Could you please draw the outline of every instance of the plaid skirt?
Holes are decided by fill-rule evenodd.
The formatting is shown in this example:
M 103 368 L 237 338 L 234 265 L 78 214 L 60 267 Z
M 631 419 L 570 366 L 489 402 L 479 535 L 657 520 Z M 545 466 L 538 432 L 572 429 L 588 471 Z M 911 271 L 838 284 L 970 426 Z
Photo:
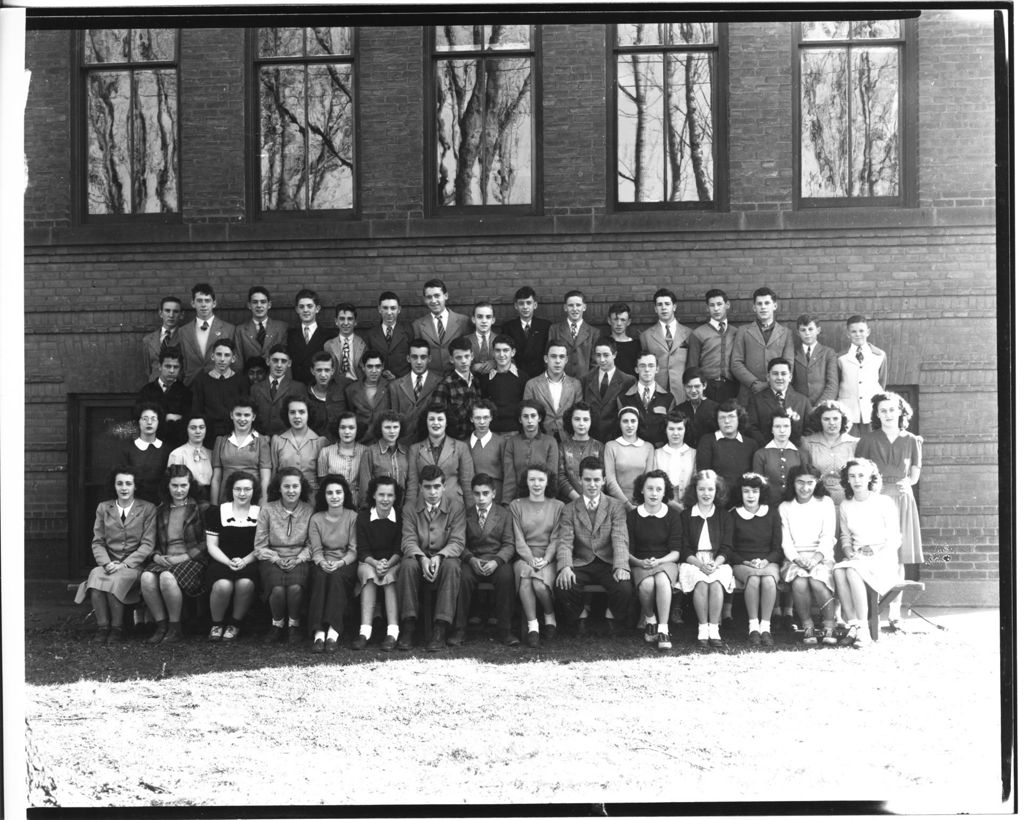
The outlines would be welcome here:
M 142 572 L 148 572 L 158 575 L 163 572 L 167 571 L 171 573 L 183 594 L 189 597 L 194 598 L 201 596 L 204 590 L 205 562 L 189 559 L 188 561 L 168 567 L 162 566 L 152 562 L 143 568 Z
M 267 602 L 274 587 L 286 587 L 297 584 L 305 590 L 308 586 L 308 579 L 310 563 L 304 562 L 299 564 L 291 570 L 284 570 L 276 564 L 258 560 L 261 586 L 261 599 Z

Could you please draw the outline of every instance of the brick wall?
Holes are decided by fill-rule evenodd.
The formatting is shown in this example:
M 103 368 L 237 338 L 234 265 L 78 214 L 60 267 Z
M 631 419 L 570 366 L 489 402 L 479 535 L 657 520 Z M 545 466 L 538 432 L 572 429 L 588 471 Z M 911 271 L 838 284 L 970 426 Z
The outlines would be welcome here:
M 33 76 L 26 122 L 30 185 L 26 200 L 26 322 L 27 480 L 34 503 L 26 512 L 28 572 L 40 577 L 67 563 L 67 394 L 135 391 L 144 379 L 137 343 L 153 326 L 156 303 L 166 291 L 185 295 L 193 281 L 210 280 L 218 290 L 219 314 L 233 322 L 244 318 L 244 292 L 257 281 L 268 285 L 275 297 L 274 315 L 291 320 L 291 296 L 302 285 L 317 288 L 328 305 L 342 298 L 356 302 L 367 324 L 382 288 L 397 290 L 410 318 L 419 315 L 419 286 L 433 275 L 446 279 L 456 308 L 466 309 L 481 295 L 499 300 L 499 318 L 509 316 L 511 294 L 521 284 L 532 283 L 541 294 L 543 314 L 556 319 L 564 290 L 580 286 L 589 296 L 589 321 L 601 324 L 608 304 L 624 297 L 634 305 L 637 325 L 652 321 L 650 298 L 657 286 L 670 285 L 682 296 L 678 316 L 690 325 L 703 317 L 702 292 L 719 285 L 733 295 L 734 319 L 750 320 L 749 292 L 768 283 L 780 293 L 783 322 L 809 311 L 822 317 L 825 343 L 841 347 L 844 317 L 859 311 L 872 317 L 872 339 L 891 353 L 891 382 L 919 386 L 919 419 L 926 450 L 920 496 L 928 562 L 923 573 L 933 600 L 993 602 L 998 563 L 996 454 L 995 261 L 991 23 L 929 10 L 919 26 L 920 208 L 792 210 L 791 42 L 789 24 L 734 24 L 729 27 L 729 211 L 615 213 L 607 206 L 606 62 L 604 25 L 546 25 L 542 30 L 543 216 L 424 218 L 423 30 L 413 27 L 360 30 L 358 76 L 360 218 L 352 220 L 255 221 L 245 212 L 244 39 L 238 30 L 194 29 L 182 31 L 182 224 L 162 226 L 80 226 L 70 224 L 69 93 L 71 36 L 58 32 L 31 32 L 28 53 Z M 971 423 L 964 422 L 963 401 L 949 396 L 971 396 Z

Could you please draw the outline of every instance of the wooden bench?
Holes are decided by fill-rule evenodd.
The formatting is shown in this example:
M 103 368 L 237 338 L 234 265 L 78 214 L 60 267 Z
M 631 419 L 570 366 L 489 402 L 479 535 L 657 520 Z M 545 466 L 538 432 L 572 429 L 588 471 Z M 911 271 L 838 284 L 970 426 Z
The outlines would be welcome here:
M 908 595 L 905 604 L 910 610 L 914 601 L 925 589 L 925 584 L 919 581 L 905 580 L 892 587 L 885 595 L 880 598 L 877 592 L 870 586 L 865 584 L 868 595 L 868 626 L 871 639 L 876 642 L 879 637 L 879 612 L 885 607 L 900 593 L 913 593 Z

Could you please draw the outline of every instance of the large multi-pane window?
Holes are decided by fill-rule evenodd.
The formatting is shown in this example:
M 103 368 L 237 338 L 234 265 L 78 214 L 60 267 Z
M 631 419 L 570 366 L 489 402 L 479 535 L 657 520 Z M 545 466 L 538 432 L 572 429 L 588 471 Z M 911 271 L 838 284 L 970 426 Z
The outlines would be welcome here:
M 258 202 L 261 212 L 353 209 L 355 192 L 355 120 L 354 29 L 347 27 L 257 28 L 255 45 L 258 135 Z
M 458 210 L 486 206 L 525 206 L 528 211 L 537 202 L 538 176 L 536 32 L 531 25 L 461 25 L 428 27 L 432 74 L 427 82 L 430 118 L 428 152 L 431 162 L 429 199 L 433 208 Z
M 797 156 L 800 201 L 804 204 L 894 204 L 904 200 L 906 181 L 906 45 L 906 23 L 899 20 L 838 21 L 795 23 L 798 39 L 799 87 L 797 112 L 799 141 Z
M 84 81 L 85 165 L 85 214 L 98 216 L 177 213 L 180 209 L 179 163 L 178 30 L 136 28 L 132 29 L 89 29 L 82 32 L 81 63 Z
M 721 198 L 719 179 L 723 177 L 718 147 L 722 140 L 721 129 L 721 33 L 717 24 L 696 22 L 619 24 L 611 27 L 614 87 L 615 200 L 619 207 L 714 207 Z

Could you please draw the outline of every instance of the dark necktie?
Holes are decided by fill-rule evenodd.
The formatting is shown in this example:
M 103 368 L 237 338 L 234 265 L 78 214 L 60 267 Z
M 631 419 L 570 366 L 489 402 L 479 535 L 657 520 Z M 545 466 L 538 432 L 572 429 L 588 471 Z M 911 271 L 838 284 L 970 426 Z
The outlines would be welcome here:
M 718 327 L 718 331 L 719 335 L 724 335 L 727 329 L 727 326 L 725 322 L 720 322 Z
M 122 525 L 124 525 L 126 521 L 126 513 L 122 508 L 120 517 Z
M 256 335 L 256 339 L 261 348 L 264 344 L 266 339 L 266 331 L 264 323 L 262 321 L 258 323 L 258 331 Z
M 350 369 L 350 352 L 349 341 L 346 339 L 343 343 L 341 353 L 341 362 L 342 372 L 347 375 Z
M 864 357 L 862 350 L 862 346 L 858 346 L 855 358 L 859 363 L 863 363 Z
M 609 380 L 608 374 L 604 373 L 601 377 L 599 389 L 599 393 L 601 397 L 605 396 L 608 388 Z
M 478 515 L 479 525 L 482 531 L 485 525 L 487 514 L 486 516 L 486 511 L 482 510 L 478 510 Z
M 527 322 L 524 326 L 523 333 L 524 331 L 524 336 L 528 337 L 530 335 L 531 327 L 531 323 Z
M 670 330 L 670 326 L 667 324 L 664 326 L 665 330 L 665 339 L 667 348 L 671 346 L 673 339 L 673 335 Z
M 651 396 L 651 391 L 649 387 L 645 387 L 643 393 L 643 400 L 642 398 L 644 408 L 646 409 L 648 408 Z
M 278 391 L 279 385 L 279 381 L 275 379 L 271 381 L 270 388 L 270 395 L 272 399 L 275 398 Z
M 392 336 L 392 329 L 390 326 L 386 326 L 384 330 L 385 339 L 387 343 L 390 343 Z
M 201 330 L 205 332 L 205 331 L 209 330 L 209 323 L 208 321 L 204 321 L 200 327 Z
M 778 406 L 781 409 L 785 409 L 784 394 L 781 392 L 776 391 L 775 395 Z
M 578 324 L 575 322 L 570 322 L 570 330 L 571 338 L 574 342 L 576 340 L 578 332 Z
M 420 398 L 423 385 L 423 376 L 417 374 L 414 387 L 414 399 L 418 402 Z
M 805 349 L 805 358 L 809 364 L 809 362 L 811 357 L 811 347 L 809 346 L 805 346 L 804 351 Z
M 438 339 L 440 342 L 443 338 L 445 330 L 444 325 L 441 318 L 439 316 L 436 321 L 437 333 Z

